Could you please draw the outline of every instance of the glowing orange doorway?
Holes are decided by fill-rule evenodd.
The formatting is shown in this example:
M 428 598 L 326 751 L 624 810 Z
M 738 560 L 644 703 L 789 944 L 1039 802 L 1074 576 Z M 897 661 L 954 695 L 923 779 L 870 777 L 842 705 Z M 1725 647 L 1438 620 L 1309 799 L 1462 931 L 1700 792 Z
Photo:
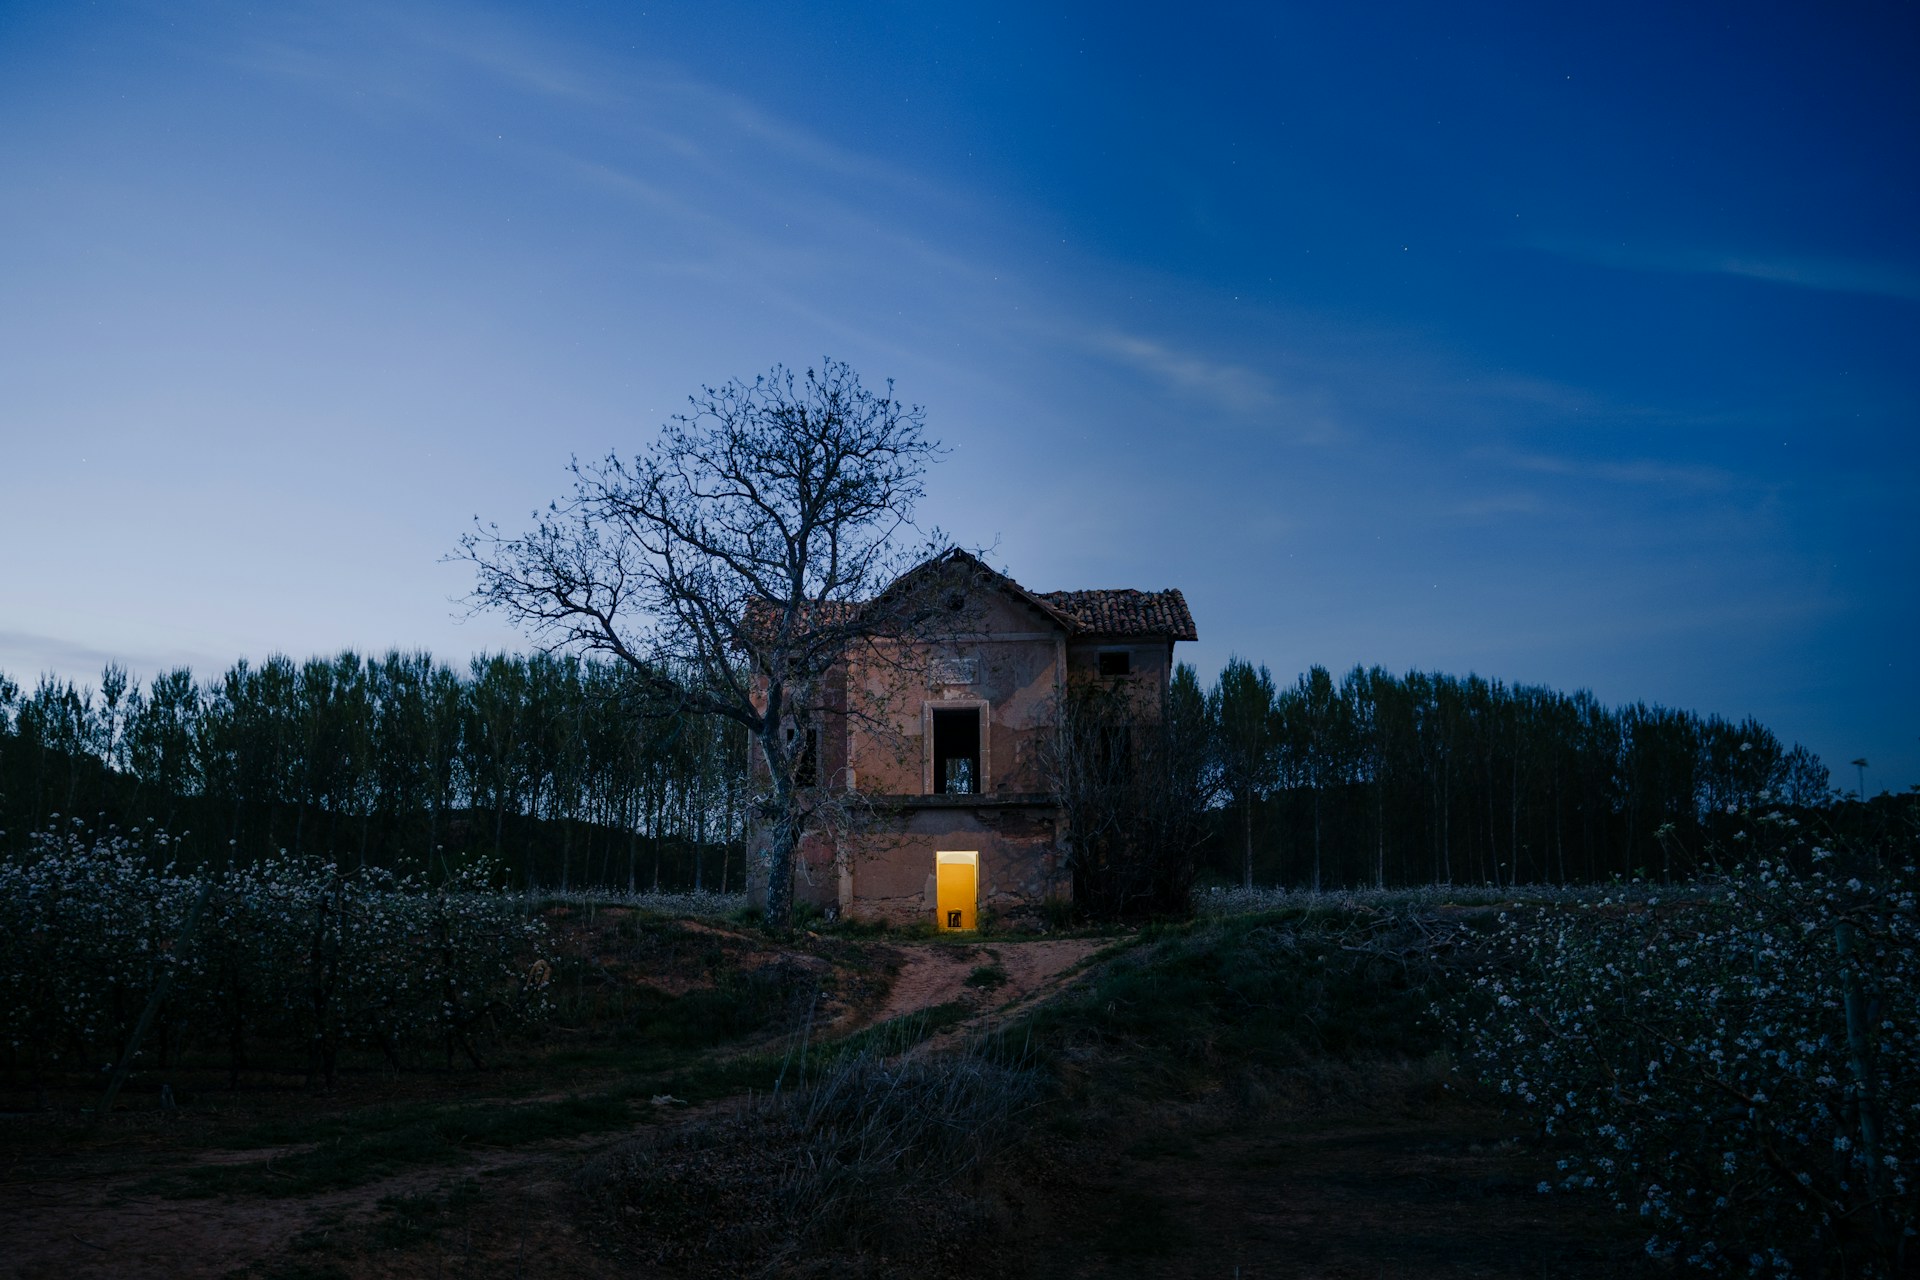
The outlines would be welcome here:
M 942 931 L 970 931 L 975 929 L 978 885 L 978 852 L 936 852 L 937 923 Z

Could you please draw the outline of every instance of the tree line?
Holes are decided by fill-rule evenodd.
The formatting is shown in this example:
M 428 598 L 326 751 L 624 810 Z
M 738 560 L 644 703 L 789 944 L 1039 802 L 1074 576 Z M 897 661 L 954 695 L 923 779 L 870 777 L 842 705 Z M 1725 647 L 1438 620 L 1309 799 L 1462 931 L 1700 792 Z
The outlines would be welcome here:
M 1608 708 L 1586 691 L 1574 693 L 1480 678 L 1357 667 L 1341 678 L 1316 665 L 1290 685 L 1277 686 L 1267 668 L 1230 659 L 1207 697 L 1216 801 L 1205 866 L 1223 879 L 1311 888 L 1456 883 L 1578 883 L 1638 873 L 1674 879 L 1717 865 L 1733 844 L 1740 814 L 1758 807 L 1821 808 L 1830 802 L 1828 770 L 1806 747 L 1783 744 L 1765 725 L 1638 703 Z
M 61 814 L 123 829 L 172 832 L 174 857 L 191 866 L 241 863 L 282 853 L 442 878 L 483 856 L 521 888 L 738 888 L 741 883 L 745 745 L 738 732 L 714 719 L 671 714 L 646 682 L 612 663 L 542 654 L 477 656 L 461 671 L 420 652 L 367 657 L 347 652 L 300 662 L 278 655 L 256 665 L 243 660 L 208 681 L 181 667 L 140 683 L 110 664 L 96 688 L 44 677 L 30 690 L 0 673 L 0 847 L 18 854 L 33 831 Z
M 749 795 L 744 731 L 720 718 L 666 714 L 654 683 L 613 662 L 546 655 L 480 655 L 461 672 L 422 653 L 240 662 L 210 681 L 178 668 L 141 684 L 110 665 L 95 688 L 43 677 L 30 691 L 0 674 L 0 847 L 16 850 L 54 814 L 175 834 L 175 855 L 195 865 L 241 862 L 282 853 L 437 876 L 484 855 L 520 888 L 740 888 Z M 1281 686 L 1265 668 L 1234 658 L 1204 692 L 1187 669 L 1146 771 L 1113 774 L 1111 761 L 1077 743 L 1088 714 L 1066 715 L 1061 787 L 1092 813 L 1122 814 L 1084 858 L 1126 866 L 1112 842 L 1150 827 L 1181 846 L 1173 879 L 1152 870 L 1153 887 L 1111 891 L 1167 905 L 1194 873 L 1225 881 L 1318 888 L 1435 883 L 1578 883 L 1637 873 L 1676 878 L 1715 864 L 1732 841 L 1736 814 L 1766 805 L 1816 809 L 1830 802 L 1827 770 L 1813 754 L 1758 724 L 1640 704 L 1608 708 L 1592 696 L 1479 678 L 1358 667 L 1338 679 L 1320 666 Z M 1115 804 L 1164 766 L 1191 821 L 1168 822 L 1163 802 Z

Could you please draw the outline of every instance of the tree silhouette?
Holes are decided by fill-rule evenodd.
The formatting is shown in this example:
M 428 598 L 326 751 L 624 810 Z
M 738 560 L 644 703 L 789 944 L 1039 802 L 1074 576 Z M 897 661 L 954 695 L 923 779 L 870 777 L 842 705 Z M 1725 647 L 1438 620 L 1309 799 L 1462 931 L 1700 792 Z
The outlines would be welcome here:
M 782 928 L 790 921 L 794 860 L 825 790 L 805 785 L 804 727 L 833 712 L 824 680 L 830 668 L 856 647 L 873 653 L 914 627 L 916 602 L 882 593 L 918 557 L 900 548 L 937 445 L 924 435 L 924 411 L 865 388 L 849 365 L 830 360 L 801 374 L 777 366 L 763 377 L 703 389 L 638 457 L 573 466 L 573 493 L 536 516 L 531 532 L 506 538 L 488 524 L 462 540 L 463 554 L 476 570 L 475 604 L 501 611 L 549 648 L 602 653 L 623 664 L 650 690 L 655 715 L 703 714 L 727 719 L 750 733 L 767 781 L 760 814 L 769 833 L 767 919 Z

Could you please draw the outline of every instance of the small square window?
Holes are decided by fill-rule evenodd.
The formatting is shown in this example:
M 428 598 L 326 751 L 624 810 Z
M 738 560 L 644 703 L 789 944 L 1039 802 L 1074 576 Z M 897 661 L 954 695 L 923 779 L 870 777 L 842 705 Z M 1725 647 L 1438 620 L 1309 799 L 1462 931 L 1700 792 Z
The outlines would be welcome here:
M 1104 651 L 1098 654 L 1098 671 L 1101 676 L 1124 676 L 1131 673 L 1130 651 L 1121 651 Z

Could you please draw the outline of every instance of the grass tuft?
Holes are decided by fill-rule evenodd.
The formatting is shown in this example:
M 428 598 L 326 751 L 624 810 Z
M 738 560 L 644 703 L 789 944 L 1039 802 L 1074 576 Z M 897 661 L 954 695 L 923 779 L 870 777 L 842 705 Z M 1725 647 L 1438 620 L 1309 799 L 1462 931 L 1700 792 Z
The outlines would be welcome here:
M 990 963 L 975 967 L 964 981 L 964 985 L 970 988 L 989 992 L 1004 986 L 1011 979 L 1003 965 L 997 959 Z
M 1280 911 L 1146 927 L 1135 945 L 1119 953 L 1073 992 L 1033 1012 L 1007 1032 L 1027 1037 L 1071 1078 L 1091 1053 L 1101 1059 L 1100 1088 L 1147 1097 L 1200 1093 L 1230 1078 L 1247 1081 L 1247 1069 L 1331 1082 L 1343 1061 L 1422 1058 L 1441 1048 L 1440 1032 L 1428 1013 L 1440 980 L 1430 925 L 1414 917 L 1297 905 Z

